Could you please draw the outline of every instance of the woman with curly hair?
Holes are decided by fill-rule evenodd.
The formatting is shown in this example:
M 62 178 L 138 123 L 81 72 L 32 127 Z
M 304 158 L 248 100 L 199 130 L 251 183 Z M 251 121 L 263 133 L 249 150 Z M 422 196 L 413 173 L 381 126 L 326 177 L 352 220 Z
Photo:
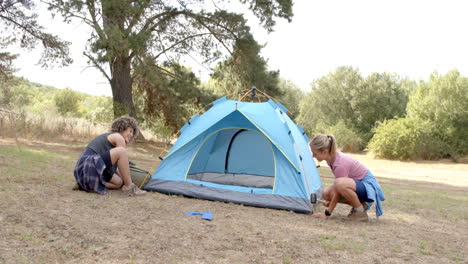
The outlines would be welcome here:
M 126 194 L 131 196 L 144 194 L 146 192 L 141 190 L 132 182 L 130 174 L 129 161 L 126 146 L 138 136 L 139 132 L 137 121 L 133 118 L 128 116 L 122 116 L 113 121 L 111 128 L 111 132 L 100 135 L 93 139 L 87 146 L 79 158 L 74 171 L 74 176 L 77 183 L 74 189 L 83 190 L 87 192 L 96 192 L 100 194 L 106 194 L 108 189 L 120 189 Z

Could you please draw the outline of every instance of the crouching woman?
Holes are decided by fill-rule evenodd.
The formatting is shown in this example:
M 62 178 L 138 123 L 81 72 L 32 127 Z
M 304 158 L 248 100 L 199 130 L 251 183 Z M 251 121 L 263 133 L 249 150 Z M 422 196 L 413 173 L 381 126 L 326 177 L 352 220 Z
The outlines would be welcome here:
M 74 189 L 79 189 L 88 192 L 95 192 L 101 194 L 106 194 L 108 189 L 120 189 L 126 194 L 131 196 L 144 194 L 146 192 L 141 190 L 132 182 L 130 174 L 129 161 L 126 146 L 138 136 L 139 132 L 137 121 L 133 117 L 123 116 L 113 121 L 111 128 L 111 132 L 99 135 L 90 142 L 84 150 L 77 162 L 74 172 L 74 176 L 77 183 Z
M 384 201 L 384 195 L 380 185 L 370 170 L 357 160 L 341 152 L 337 151 L 337 143 L 333 135 L 327 135 L 319 134 L 310 141 L 309 146 L 314 156 L 319 162 L 325 160 L 331 169 L 335 177 L 335 181 L 333 185 L 325 188 L 323 195 L 326 208 L 325 213 L 314 213 L 312 216 L 317 218 L 326 219 L 332 214 L 338 202 L 346 204 L 351 206 L 351 210 L 348 216 L 351 220 L 367 221 L 368 217 L 367 212 L 375 202 L 376 206 L 376 216 L 378 217 L 383 214 L 381 201 Z

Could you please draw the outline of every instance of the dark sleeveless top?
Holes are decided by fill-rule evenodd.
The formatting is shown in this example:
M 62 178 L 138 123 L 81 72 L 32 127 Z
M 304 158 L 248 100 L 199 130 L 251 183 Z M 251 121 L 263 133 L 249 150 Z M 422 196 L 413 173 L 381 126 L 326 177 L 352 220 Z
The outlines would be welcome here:
M 95 138 L 88 144 L 86 148 L 90 149 L 96 153 L 102 156 L 107 152 L 111 150 L 109 149 L 115 148 L 115 146 L 111 144 L 107 138 L 111 133 L 107 133 L 99 135 Z M 115 172 L 117 168 L 117 167 L 117 163 L 113 166 L 112 171 L 108 171 L 110 172 L 112 176 Z

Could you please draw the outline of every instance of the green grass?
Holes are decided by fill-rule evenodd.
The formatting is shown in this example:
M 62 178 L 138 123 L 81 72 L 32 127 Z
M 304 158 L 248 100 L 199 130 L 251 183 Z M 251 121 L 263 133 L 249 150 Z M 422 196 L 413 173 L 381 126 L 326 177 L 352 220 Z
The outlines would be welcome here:
M 387 184 L 382 186 L 386 196 L 385 207 L 390 207 L 395 209 L 399 212 L 404 213 L 421 216 L 421 217 L 440 218 L 446 220 L 459 222 L 468 218 L 468 213 L 466 209 L 466 204 L 468 204 L 468 197 L 465 192 L 461 191 L 430 189 L 426 189 L 415 187 L 405 187 Z
M 208 259 L 193 261 L 214 263 L 221 258 L 229 262 L 234 250 L 257 246 L 258 254 L 250 256 L 255 263 L 298 263 L 313 256 L 326 262 L 337 255 L 343 254 L 355 259 L 372 260 L 370 252 L 394 255 L 410 263 L 421 257 L 430 261 L 442 258 L 443 262 L 466 263 L 461 236 L 467 215 L 468 198 L 463 191 L 455 188 L 440 190 L 409 181 L 405 184 L 386 181 L 382 185 L 387 199 L 383 203 L 385 214 L 380 220 L 371 219 L 368 224 L 346 222 L 347 207 L 338 207 L 336 216 L 327 222 L 312 218 L 308 215 L 296 214 L 273 210 L 261 210 L 236 204 L 214 203 L 196 199 L 189 199 L 179 196 L 150 194 L 140 199 L 128 199 L 115 192 L 103 197 L 79 192 L 63 191 L 59 189 L 72 184 L 73 168 L 79 155 L 76 151 L 47 146 L 43 149 L 0 145 L 0 192 L 4 193 L 3 208 L 8 208 L 0 220 L 7 228 L 0 234 L 17 244 L 22 253 L 29 252 L 28 262 L 39 253 L 40 245 L 49 250 L 50 256 L 42 253 L 36 263 L 48 258 L 54 262 L 62 262 L 67 258 L 92 260 L 96 255 L 104 255 L 106 261 L 113 260 L 111 250 L 104 247 L 104 242 L 81 237 L 88 232 L 87 226 L 79 226 L 82 215 L 74 214 L 73 210 L 97 214 L 106 207 L 119 212 L 116 208 L 123 208 L 143 217 L 145 221 L 151 221 L 172 230 L 184 229 L 180 222 L 191 223 L 201 232 L 184 232 L 177 236 L 166 236 L 164 248 L 160 251 L 165 254 L 166 263 L 185 263 L 191 250 L 186 248 L 173 254 L 168 252 L 167 248 L 185 248 L 181 245 L 198 246 L 201 237 L 213 236 L 214 240 L 220 232 L 232 238 L 228 241 L 222 241 L 222 251 L 218 252 L 221 245 L 204 245 L 214 251 Z M 179 210 L 178 206 L 198 209 L 210 206 L 218 209 L 219 217 L 213 222 L 197 222 L 181 213 L 172 216 L 176 221 L 167 221 L 166 217 L 171 212 Z M 145 255 L 147 251 L 134 248 L 126 259 L 126 263 L 140 263 L 138 253 Z M 325 186 L 332 184 L 334 180 L 328 167 L 319 168 Z M 138 242 L 150 243 L 155 238 L 135 229 L 144 238 Z M 73 239 L 63 236 L 62 227 L 55 226 L 56 220 L 68 230 Z M 127 222 L 129 215 L 116 213 L 116 221 Z M 118 237 L 123 225 L 117 225 L 119 231 L 107 234 L 110 238 Z M 260 230 L 261 235 L 251 238 L 247 230 Z M 234 217 L 220 215 L 225 210 L 231 210 Z M 21 262 L 20 253 L 17 258 L 10 256 L 12 262 Z M 40 190 L 32 187 L 37 184 L 42 185 Z M 76 246 L 75 239 L 85 244 Z M 133 217 L 136 223 L 142 219 Z M 1 190 L 6 185 L 12 188 Z M 264 224 L 258 225 L 257 220 Z
M 336 236 L 335 234 L 322 234 L 321 236 L 320 234 L 320 239 L 325 240 L 333 240 L 337 237 Z
M 77 156 L 74 154 L 63 152 L 57 152 L 46 150 L 38 150 L 27 147 L 5 146 L 0 146 L 0 162 L 5 166 L 0 166 L 0 174 L 5 175 L 7 180 L 0 183 L 0 187 L 12 186 L 12 183 L 21 183 L 29 181 L 41 184 L 53 180 L 65 180 L 72 176 L 73 165 Z M 63 172 L 69 170 L 69 174 Z

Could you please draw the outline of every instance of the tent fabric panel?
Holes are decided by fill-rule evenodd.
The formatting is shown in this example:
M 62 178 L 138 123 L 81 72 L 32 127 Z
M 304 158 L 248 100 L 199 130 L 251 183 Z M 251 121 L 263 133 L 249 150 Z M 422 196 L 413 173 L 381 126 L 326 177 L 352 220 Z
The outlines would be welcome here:
M 288 116 L 287 122 L 291 130 L 300 154 L 302 159 L 302 165 L 300 165 L 304 167 L 304 175 L 306 178 L 306 183 L 303 184 L 308 184 L 308 188 L 310 193 L 316 193 L 320 191 L 322 187 L 321 179 L 314 160 L 309 147 L 308 142 L 302 133 L 290 118 Z
M 280 110 L 286 114 L 288 111 L 288 109 L 283 105 L 279 102 L 276 102 L 277 107 L 278 106 Z
M 306 143 L 307 141 L 307 144 L 310 140 L 306 133 L 305 132 L 305 131 L 301 125 L 298 124 L 296 125 L 299 131 L 303 136 L 305 140 Z
M 312 213 L 312 206 L 309 200 L 295 197 L 291 197 L 272 194 L 260 194 L 241 192 L 205 186 L 202 186 L 188 182 L 161 180 L 153 180 L 147 184 L 144 189 L 150 191 L 155 191 L 168 194 L 177 194 L 197 198 L 216 201 L 222 201 L 229 202 L 251 206 L 278 209 L 292 210 L 293 211 L 303 213 Z
M 185 127 L 181 133 L 177 141 L 171 149 L 167 154 L 166 157 L 171 155 L 175 151 L 208 129 L 214 124 L 223 119 L 231 113 L 236 110 L 235 101 L 226 100 L 216 104 L 192 123 L 190 124 L 187 123 L 183 126 Z
M 191 142 L 178 151 L 177 155 L 173 155 L 166 158 L 161 162 L 159 166 L 155 172 L 152 176 L 152 179 L 161 179 L 180 180 L 184 180 L 189 166 L 192 160 L 193 155 L 197 151 L 200 139 Z
M 226 154 L 228 149 L 229 143 L 232 137 L 236 132 L 241 129 L 224 129 L 212 136 L 215 137 L 215 141 L 213 147 L 210 151 L 210 153 L 201 153 L 198 155 L 208 155 L 208 159 L 205 165 L 204 170 L 195 172 L 214 172 L 223 173 L 225 172 Z
M 226 185 L 233 185 L 249 187 L 260 188 L 267 188 L 272 189 L 274 182 L 274 177 L 261 176 L 257 175 L 244 174 L 220 173 L 204 172 L 206 173 L 188 174 L 187 179 L 200 181 L 209 182 Z
M 276 162 L 277 166 L 275 185 L 273 193 L 275 194 L 308 199 L 310 199 L 309 195 L 306 190 L 305 186 L 303 182 L 301 174 L 297 172 L 278 150 L 275 149 Z
M 293 163 L 297 170 L 299 170 L 299 165 L 296 160 L 290 158 L 295 156 L 295 151 L 290 138 L 284 125 L 279 116 L 275 113 L 276 109 L 274 109 L 270 103 L 257 103 L 253 104 L 245 103 L 239 106 L 239 111 L 241 112 L 263 132 L 285 155 L 290 159 L 291 163 Z
M 240 132 L 234 137 L 231 139 L 229 152 L 227 154 L 227 168 L 226 173 L 243 174 L 252 174 L 266 176 L 275 176 L 275 169 L 273 148 L 269 140 L 258 131 L 245 130 Z
M 193 161 L 189 171 L 189 174 L 194 173 L 201 172 L 205 171 L 205 167 L 210 157 L 214 156 L 209 154 L 212 150 L 216 140 L 216 135 L 215 135 L 208 138 L 201 143 L 204 145 L 200 146 L 199 145 L 199 150 L 193 155 L 197 155 Z M 219 172 L 224 172 L 224 165 L 221 171 L 220 169 Z M 218 170 L 214 170 L 212 171 L 216 171 Z

